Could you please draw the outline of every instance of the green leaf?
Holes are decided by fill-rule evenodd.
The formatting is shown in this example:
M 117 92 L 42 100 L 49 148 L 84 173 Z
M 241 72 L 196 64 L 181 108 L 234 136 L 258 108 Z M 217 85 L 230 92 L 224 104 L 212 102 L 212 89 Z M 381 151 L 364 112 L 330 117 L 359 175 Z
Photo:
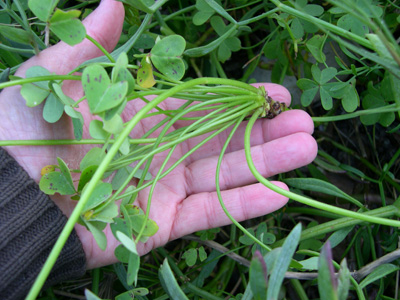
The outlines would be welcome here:
M 89 106 L 91 113 L 95 110 L 101 98 L 104 94 L 111 82 L 106 71 L 102 66 L 96 65 L 92 65 L 85 68 L 82 74 L 82 84 Z
M 128 83 L 124 81 L 124 82 L 111 83 L 111 81 L 107 73 L 104 68 L 98 65 L 92 65 L 85 68 L 82 75 L 82 83 L 88 102 L 91 113 L 96 114 L 107 110 L 117 106 L 123 101 L 126 95 L 128 88 Z
M 340 244 L 347 236 L 352 230 L 355 227 L 353 226 L 348 226 L 350 227 L 343 228 L 339 230 L 334 232 L 328 239 L 327 241 L 331 242 L 330 243 L 331 248 L 333 248 Z
M 332 109 L 333 105 L 333 101 L 331 95 L 330 95 L 328 90 L 323 86 L 321 86 L 320 89 L 320 93 L 321 101 L 322 105 L 325 110 L 329 110 Z
M 23 84 L 21 88 L 21 94 L 26 101 L 26 105 L 29 107 L 33 107 L 38 105 L 42 103 L 50 93 L 48 85 L 48 81 L 39 81 L 39 82 Z M 26 70 L 25 74 L 26 78 L 32 78 L 42 76 L 47 76 L 52 74 L 48 70 L 40 66 L 34 66 Z
M 104 120 L 103 129 L 107 132 L 114 134 L 116 134 L 120 133 L 123 129 L 123 122 L 122 118 L 118 115 L 116 113 L 112 119 L 108 120 Z
M 323 84 L 326 83 L 332 79 L 336 76 L 337 72 L 336 68 L 330 67 L 323 69 L 321 73 L 321 76 L 319 80 L 319 84 Z
M 224 43 L 231 51 L 235 52 L 240 50 L 241 48 L 241 42 L 239 38 L 235 37 L 230 37 L 224 41 Z
M 128 177 L 133 170 L 133 168 L 129 166 L 127 166 L 119 169 L 115 175 L 112 181 L 112 185 L 114 190 L 116 190 L 120 188 L 124 182 Z M 132 176 L 139 179 L 142 177 L 143 172 L 144 171 L 140 169 Z M 144 180 L 151 180 L 152 177 L 150 173 L 146 173 Z
M 313 79 L 319 84 L 321 81 L 321 71 L 317 64 L 311 66 L 311 71 Z
M 24 98 L 26 102 L 26 106 L 30 107 L 34 107 L 42 103 L 46 98 L 49 95 L 49 91 L 41 88 L 31 83 L 26 83 L 22 85 L 21 90 L 21 94 L 23 98 Z
M 338 299 L 337 296 L 337 280 L 335 276 L 332 261 L 332 256 L 331 249 L 328 242 L 322 249 L 321 252 L 318 263 L 318 288 L 320 296 L 320 299 L 334 300 Z
M 71 195 L 76 193 L 75 188 L 72 186 L 70 184 L 66 179 L 62 173 L 58 172 L 52 172 L 45 174 L 41 179 L 39 185 L 40 189 L 45 193 L 49 195 L 55 195 L 53 194 L 58 193 L 61 195 Z
M 399 267 L 395 265 L 391 264 L 384 264 L 379 266 L 368 275 L 359 285 L 361 289 L 365 288 L 366 287 L 373 282 L 390 274 L 400 269 L 399 268 Z
M 196 8 L 199 12 L 194 16 L 193 23 L 196 25 L 201 25 L 203 24 L 214 14 L 215 10 L 204 0 L 197 0 L 196 3 Z M 196 15 L 199 15 L 197 14 L 202 14 L 202 15 L 198 17 L 200 22 L 195 22 Z
M 115 202 L 110 202 L 110 203 L 106 205 L 107 206 L 101 208 L 100 212 L 97 211 L 99 210 L 95 210 L 95 212 L 91 218 L 91 220 L 93 220 L 108 223 L 113 223 L 114 218 L 118 216 L 119 212 L 118 207 Z
M 299 39 L 303 37 L 304 35 L 304 30 L 302 25 L 298 18 L 294 18 L 291 23 L 290 26 L 290 28 L 292 32 L 295 39 Z
M 118 239 L 131 253 L 136 254 L 137 254 L 136 244 L 131 237 L 128 237 L 127 235 L 120 231 L 116 231 L 116 236 Z
M 346 91 L 343 96 L 342 101 L 342 105 L 345 111 L 349 113 L 355 111 L 359 105 L 359 96 L 354 86 L 350 84 L 346 90 Z
M 319 88 L 317 85 L 316 87 L 309 89 L 305 90 L 302 94 L 301 97 L 301 102 L 302 106 L 306 107 L 310 105 L 314 99 L 319 90 Z
M 230 29 L 221 36 L 215 40 L 206 45 L 199 47 L 188 49 L 184 52 L 184 54 L 190 57 L 198 57 L 203 56 L 211 52 L 221 45 L 222 42 L 233 35 L 237 32 L 236 26 L 232 26 Z
M 132 286 L 133 282 L 136 287 L 137 283 L 138 273 L 140 266 L 140 256 L 136 253 L 130 252 L 128 264 L 127 277 L 127 284 Z
M 300 89 L 305 90 L 307 90 L 312 89 L 316 87 L 318 88 L 318 84 L 314 81 L 306 78 L 302 78 L 297 81 L 297 85 Z
M 314 4 L 308 4 L 303 8 L 304 12 L 312 16 L 316 17 L 322 15 L 324 12 L 324 8 L 322 6 Z
M 126 81 L 128 83 L 128 87 L 127 94 L 131 93 L 134 89 L 135 85 L 135 81 L 132 75 L 128 70 L 127 67 L 128 63 L 128 59 L 127 55 L 124 51 L 123 53 L 121 53 L 118 59 L 117 59 L 115 67 L 113 68 L 111 78 L 112 78 L 112 82 L 115 83 L 122 81 Z
M 133 300 L 136 295 L 139 296 L 145 296 L 149 294 L 149 290 L 146 288 L 141 287 L 139 288 L 132 289 L 116 296 L 115 299 L 116 300 Z
M 337 291 L 338 297 L 339 300 L 343 299 L 347 299 L 349 290 L 350 288 L 350 278 L 351 274 L 347 266 L 346 258 L 345 260 L 344 258 L 340 265 L 340 268 L 338 282 L 338 287 Z
M 302 265 L 302 270 L 312 271 L 314 270 L 318 270 L 318 262 L 319 258 L 317 257 L 312 257 L 305 260 L 301 261 L 298 262 Z
M 15 28 L 11 26 L 1 25 L 0 23 L 0 34 L 11 41 L 13 41 L 21 44 L 28 45 L 32 44 L 33 40 L 31 33 L 19 28 Z
M 362 102 L 362 106 L 364 109 L 368 109 L 377 108 L 385 105 L 386 104 L 384 100 L 380 97 L 376 97 L 376 96 L 370 93 L 368 93 L 368 94 L 364 96 Z M 378 122 L 381 116 L 381 114 L 377 113 L 373 114 L 369 114 L 360 116 L 360 119 L 363 124 L 369 126 L 367 125 L 372 125 Z
M 104 251 L 106 249 L 107 245 L 107 239 L 105 233 L 102 231 L 106 228 L 106 223 L 94 221 L 93 222 L 89 221 L 85 221 L 85 224 L 93 235 L 94 238 L 100 249 Z
M 74 130 L 74 133 L 75 139 L 80 140 L 81 140 L 83 133 L 83 126 L 84 122 L 82 114 L 71 107 L 66 105 L 65 107 L 64 105 L 64 110 L 68 116 L 69 115 L 72 119 L 73 126 Z
M 295 227 L 290 233 L 287 237 L 279 253 L 275 263 L 271 272 L 269 286 L 267 294 L 267 300 L 274 299 L 278 299 L 279 292 L 286 272 L 291 262 L 291 259 L 296 249 L 300 239 L 301 233 L 301 222 L 295 226 Z
M 92 120 L 90 123 L 89 127 L 89 131 L 90 135 L 93 139 L 107 139 L 110 134 L 103 129 L 103 122 L 99 120 Z
M 222 62 L 223 63 L 231 57 L 231 52 L 229 48 L 225 43 L 225 41 L 221 43 L 221 44 L 218 48 L 218 60 Z
M 361 208 L 365 206 L 354 198 L 344 192 L 332 184 L 328 182 L 319 179 L 311 178 L 289 178 L 284 180 L 285 183 L 294 188 L 311 191 L 318 192 L 330 195 L 344 199 L 356 205 Z
M 168 263 L 168 259 L 164 259 L 164 261 L 158 272 L 160 281 L 163 288 L 170 298 L 176 300 L 189 300 L 180 287 L 177 282 Z
M 144 57 L 141 61 L 141 65 L 139 69 L 138 68 L 137 79 L 137 84 L 143 88 L 148 88 L 153 87 L 156 83 L 155 79 L 154 79 L 152 66 L 149 57 Z
M 85 289 L 85 294 L 86 300 L 102 300 L 102 299 L 88 289 Z
M 78 192 L 80 192 L 83 190 L 85 186 L 90 180 L 93 176 L 98 167 L 97 165 L 91 165 L 82 170 L 78 185 Z
M 228 30 L 228 26 L 226 26 L 224 21 L 223 20 L 220 16 L 213 16 L 210 20 L 210 22 L 211 26 L 212 26 L 219 36 L 221 36 Z
M 190 267 L 194 266 L 197 260 L 197 249 L 195 248 L 191 248 L 189 249 L 183 253 L 182 258 L 185 259 L 186 264 Z
M 114 253 L 115 256 L 120 262 L 128 264 L 129 260 L 129 255 L 130 257 L 131 252 L 128 250 L 123 245 L 119 245 L 115 248 Z
M 50 18 L 50 17 L 53 12 L 59 1 L 60 0 L 29 0 L 28 3 L 29 9 L 37 16 L 40 21 L 47 22 Z
M 127 236 L 131 236 L 132 235 L 131 230 L 128 226 L 127 221 L 126 223 L 125 219 L 119 218 L 115 218 L 113 223 L 110 224 L 110 227 L 112 232 L 115 238 L 116 237 L 117 239 L 117 235 L 116 234 L 118 231 L 123 233 Z M 121 210 L 123 210 L 122 208 Z M 129 251 L 128 249 L 127 251 Z
M 214 14 L 214 10 L 213 10 L 209 12 L 205 11 L 200 11 L 196 13 L 193 17 L 193 21 L 192 19 L 193 24 L 199 26 L 203 24 Z
M 185 50 L 186 42 L 184 38 L 178 35 L 170 35 L 157 42 L 150 52 L 151 54 L 150 58 L 154 66 L 163 74 L 169 78 L 176 81 L 180 80 L 183 77 L 185 70 L 184 62 L 180 56 L 182 55 L 184 50 Z
M 150 219 L 146 220 L 146 216 L 144 215 L 132 215 L 134 216 L 130 216 L 131 223 L 132 225 L 132 229 L 137 232 L 140 232 L 144 224 L 145 227 L 143 231 L 143 235 L 146 236 L 152 236 L 157 233 L 157 232 L 159 228 L 157 224 L 157 223 Z
M 54 123 L 58 121 L 61 117 L 63 115 L 64 109 L 64 105 L 60 101 L 55 95 L 54 93 L 50 93 L 50 94 L 47 98 L 45 104 L 43 108 L 43 116 L 44 120 L 50 123 Z
M 76 103 L 75 102 L 72 98 L 71 98 L 65 95 L 60 84 L 53 83 L 52 86 L 53 89 L 55 93 L 61 102 L 65 105 L 70 106 Z
M 201 246 L 201 248 L 200 246 L 198 250 L 199 254 L 199 258 L 201 262 L 202 262 L 207 259 L 207 254 L 203 246 Z
M 111 196 L 112 192 L 112 187 L 110 183 L 100 182 L 96 187 L 91 194 L 82 211 L 85 212 L 95 208 L 95 207 L 99 205 L 105 201 Z M 85 190 L 82 192 L 85 193 Z
M 254 299 L 259 300 L 263 300 L 267 298 L 267 286 L 268 282 L 267 273 L 267 267 L 265 262 L 260 252 L 256 251 L 251 261 L 249 273 L 249 284 L 251 287 Z
M 314 35 L 313 37 L 306 42 L 306 46 L 310 52 L 319 63 L 323 63 L 324 62 L 326 58 L 323 52 L 323 47 L 326 39 L 325 36 L 318 35 Z
M 345 14 L 345 15 L 338 19 L 337 26 L 350 31 L 353 33 L 363 37 L 369 32 L 369 28 L 362 22 L 356 18 L 349 14 Z
M 100 165 L 100 164 L 106 155 L 106 154 L 102 148 L 97 147 L 93 147 L 93 148 L 89 150 L 81 161 L 80 166 L 80 170 L 82 171 L 90 166 L 96 166 Z
M 72 46 L 78 44 L 83 41 L 86 36 L 86 30 L 83 24 L 78 18 L 80 14 L 80 10 L 72 10 L 67 12 L 57 9 L 53 15 L 50 20 L 50 24 L 49 28 L 56 36 L 66 43 Z

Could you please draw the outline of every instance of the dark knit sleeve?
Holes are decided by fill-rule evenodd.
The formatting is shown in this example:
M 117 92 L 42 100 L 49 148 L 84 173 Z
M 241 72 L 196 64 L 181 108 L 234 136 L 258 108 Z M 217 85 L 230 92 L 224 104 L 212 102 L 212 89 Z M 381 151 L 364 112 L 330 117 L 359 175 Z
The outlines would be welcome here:
M 67 220 L 61 211 L 51 200 L 48 196 L 41 192 L 38 186 L 23 169 L 4 149 L 0 148 L 0 268 L 0 298 L 4 300 L 24 298 L 35 280 Z M 70 236 L 59 257 L 45 285 L 50 286 L 58 282 L 69 279 L 81 277 L 85 271 L 85 255 L 80 241 L 74 230 Z

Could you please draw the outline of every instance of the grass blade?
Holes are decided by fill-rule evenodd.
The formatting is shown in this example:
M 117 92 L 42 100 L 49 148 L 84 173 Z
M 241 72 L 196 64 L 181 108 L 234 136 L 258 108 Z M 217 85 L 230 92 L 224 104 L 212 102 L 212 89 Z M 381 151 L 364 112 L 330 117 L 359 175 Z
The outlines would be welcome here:
M 159 272 L 159 277 L 162 285 L 164 289 L 171 299 L 178 300 L 189 300 L 180 287 L 177 282 L 168 263 L 168 259 L 164 259 L 164 264 L 160 267 Z
M 291 259 L 296 249 L 300 239 L 301 233 L 301 223 L 298 223 L 288 236 L 283 245 L 276 262 L 273 268 L 270 276 L 270 280 L 268 285 L 267 300 L 274 299 L 278 299 L 279 292 L 286 272 L 291 262 Z

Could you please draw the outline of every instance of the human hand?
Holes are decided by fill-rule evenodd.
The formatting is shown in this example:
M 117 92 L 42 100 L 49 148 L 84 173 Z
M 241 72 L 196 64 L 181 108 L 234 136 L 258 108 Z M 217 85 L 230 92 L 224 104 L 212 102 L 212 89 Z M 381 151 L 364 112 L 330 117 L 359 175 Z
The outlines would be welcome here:
M 231 223 L 219 205 L 215 190 L 215 170 L 219 153 L 227 135 L 221 134 L 199 149 L 167 176 L 157 183 L 151 205 L 150 216 L 160 227 L 156 235 L 150 238 L 147 243 L 138 245 L 139 254 L 143 254 L 172 240 L 195 231 L 221 226 Z M 313 125 L 311 118 L 303 111 L 293 110 L 285 112 L 272 120 L 258 120 L 252 132 L 252 156 L 257 167 L 263 176 L 267 177 L 294 169 L 307 164 L 314 159 L 317 149 L 315 141 L 312 137 Z M 221 182 L 222 196 L 229 212 L 239 221 L 267 214 L 280 208 L 287 202 L 286 198 L 271 191 L 255 181 L 254 177 L 248 169 L 243 150 L 244 125 L 235 135 L 225 156 L 221 171 Z M 71 121 L 65 116 L 56 124 L 48 124 L 42 119 L 41 107 L 27 108 L 18 88 L 7 88 L 0 95 L 0 135 L 2 139 L 64 139 L 73 138 Z M 40 179 L 40 171 L 43 166 L 56 163 L 56 158 L 60 157 L 67 162 L 70 168 L 76 168 L 90 146 L 73 146 L 25 147 L 8 147 L 7 150 L 38 183 Z M 101 55 L 98 49 L 87 40 L 74 47 L 60 43 L 44 51 L 24 64 L 16 75 L 23 76 L 27 68 L 36 65 L 40 65 L 57 74 L 64 74 L 90 58 Z M 84 21 L 88 34 L 100 42 L 110 52 L 117 42 L 121 31 L 124 14 L 122 4 L 111 0 L 103 0 L 97 10 Z M 80 225 L 76 225 L 76 230 L 82 242 L 87 258 L 87 266 L 91 268 L 115 262 L 114 249 L 118 244 L 108 227 L 106 231 L 108 245 L 105 252 L 99 249 L 90 232 Z M 273 84 L 264 84 L 269 96 L 276 100 L 290 104 L 290 94 L 284 87 Z M 70 82 L 63 87 L 64 93 L 76 100 L 83 96 L 83 92 L 79 82 Z M 51 197 L 67 216 L 71 214 L 75 202 L 64 196 Z M 131 118 L 144 103 L 137 101 L 130 101 L 122 116 L 125 121 Z M 201 137 L 180 144 L 171 160 L 176 160 L 202 138 Z M 140 136 L 158 121 L 147 117 L 135 129 L 133 135 Z M 85 118 L 84 138 L 89 137 L 87 126 L 92 119 L 87 106 L 82 103 L 79 109 Z M 147 204 L 148 189 L 139 194 L 136 204 L 145 209 Z M 161 154 L 154 159 L 149 173 L 155 174 L 165 155 Z M 162 103 L 167 110 L 175 107 L 176 101 L 171 99 Z M 274 182 L 281 187 L 287 188 L 283 183 Z

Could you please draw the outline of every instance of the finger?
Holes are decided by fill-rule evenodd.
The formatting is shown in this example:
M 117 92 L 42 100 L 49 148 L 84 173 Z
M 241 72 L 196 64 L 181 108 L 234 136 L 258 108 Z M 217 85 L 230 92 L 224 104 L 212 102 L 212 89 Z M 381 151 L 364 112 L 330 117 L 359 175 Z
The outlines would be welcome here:
M 317 153 L 317 145 L 315 140 L 308 134 L 301 132 L 273 140 L 264 144 L 252 147 L 251 152 L 252 159 L 257 169 L 264 177 L 268 177 L 295 169 L 308 164 L 313 161 Z M 215 190 L 215 175 L 218 158 L 218 155 L 198 160 L 187 166 L 185 170 L 185 175 L 186 191 L 188 195 Z M 256 181 L 253 175 L 249 170 L 245 156 L 244 150 L 240 150 L 225 154 L 221 164 L 220 185 L 222 190 L 229 189 L 255 182 Z
M 196 231 L 208 229 L 226 225 L 231 223 L 220 205 L 216 192 L 202 193 L 191 196 L 186 199 L 178 211 L 172 228 L 170 240 L 172 240 Z M 222 191 L 221 196 L 228 211 L 238 222 L 268 214 L 280 208 L 286 204 L 288 200 L 286 197 L 272 191 L 259 183 L 230 190 Z M 276 185 L 287 190 L 287 186 L 280 182 L 272 182 Z
M 28 68 L 36 65 L 40 65 L 52 72 L 59 74 L 65 74 L 87 60 L 102 55 L 102 52 L 92 43 L 86 39 L 74 46 L 70 46 L 63 42 L 44 50 L 21 66 L 17 72 L 17 76 L 23 76 Z M 101 44 L 109 51 L 113 49 L 118 41 L 122 28 L 124 16 L 123 3 L 112 0 L 103 0 L 100 4 L 83 22 L 86 28 L 87 33 Z
M 251 146 L 260 145 L 270 141 L 297 133 L 302 132 L 309 134 L 313 134 L 314 126 L 313 121 L 307 113 L 301 110 L 290 110 L 279 115 L 273 119 L 258 119 L 254 126 L 251 135 Z M 190 156 L 188 160 L 190 163 L 210 156 L 219 154 L 231 131 L 230 128 L 208 142 L 201 148 Z M 227 148 L 227 153 L 240 150 L 244 148 L 244 135 L 247 123 L 248 122 L 243 122 L 237 130 Z M 188 140 L 185 144 L 185 146 L 188 150 L 197 145 L 200 141 L 204 139 L 204 135 L 200 137 Z

